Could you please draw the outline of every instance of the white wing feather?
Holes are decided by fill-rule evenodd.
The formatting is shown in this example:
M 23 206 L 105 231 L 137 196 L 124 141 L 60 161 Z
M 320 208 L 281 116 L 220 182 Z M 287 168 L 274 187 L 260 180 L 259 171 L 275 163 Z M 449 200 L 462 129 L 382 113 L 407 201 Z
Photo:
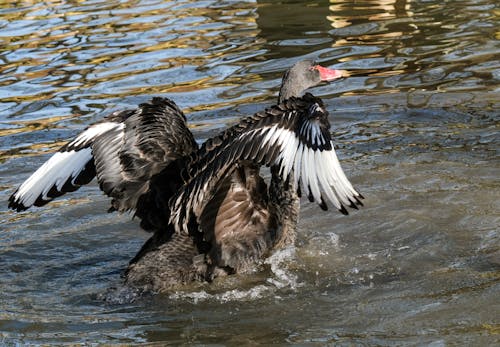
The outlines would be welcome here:
M 64 184 L 69 180 L 73 184 L 80 173 L 84 170 L 86 165 L 93 157 L 90 145 L 98 136 L 112 129 L 123 127 L 123 124 L 111 122 L 104 122 L 93 125 L 80 134 L 72 141 L 68 143 L 66 147 L 73 149 L 57 152 L 28 178 L 11 197 L 12 202 L 25 208 L 32 206 L 39 198 L 46 200 L 52 199 L 46 195 L 54 188 L 61 193 Z

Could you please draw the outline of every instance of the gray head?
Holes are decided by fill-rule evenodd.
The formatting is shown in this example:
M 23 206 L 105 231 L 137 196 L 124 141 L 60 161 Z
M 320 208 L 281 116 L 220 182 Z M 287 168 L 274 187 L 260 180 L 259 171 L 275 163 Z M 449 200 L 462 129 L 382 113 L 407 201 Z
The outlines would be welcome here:
M 291 97 L 300 97 L 307 89 L 315 86 L 324 81 L 331 81 L 339 78 L 343 76 L 343 71 L 330 69 L 317 65 L 313 60 L 304 60 L 296 63 L 288 70 L 286 72 L 283 78 L 281 87 L 280 89 L 278 102 L 280 103 Z

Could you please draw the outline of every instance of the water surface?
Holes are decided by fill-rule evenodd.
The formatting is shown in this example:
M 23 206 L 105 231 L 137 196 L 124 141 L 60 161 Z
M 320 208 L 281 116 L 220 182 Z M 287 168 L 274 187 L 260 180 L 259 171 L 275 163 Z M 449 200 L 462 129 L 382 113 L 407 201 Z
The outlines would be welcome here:
M 80 342 L 245 345 L 252 343 L 306 345 L 500 345 L 499 300 L 500 265 L 499 236 L 500 215 L 499 150 L 500 9 L 492 0 L 432 1 L 147 1 L 55 1 L 0 3 L 0 218 L 0 343 L 76 343 Z M 327 66 L 351 71 L 351 78 L 312 90 L 327 103 L 338 153 L 349 177 L 366 197 L 365 208 L 346 217 L 331 211 L 327 213 L 304 201 L 296 246 L 274 254 L 257 274 L 240 278 L 236 276 L 208 285 L 194 285 L 181 292 L 147 298 L 128 304 L 106 304 L 97 298 L 109 288 L 118 285 L 127 263 L 148 237 L 128 215 L 107 215 L 108 201 L 94 183 L 44 207 L 17 214 L 6 209 L 6 199 L 20 183 L 68 139 L 112 111 L 132 107 L 155 96 L 169 96 L 185 111 L 197 139 L 202 141 L 241 118 L 275 102 L 282 72 L 296 61 L 311 57 Z

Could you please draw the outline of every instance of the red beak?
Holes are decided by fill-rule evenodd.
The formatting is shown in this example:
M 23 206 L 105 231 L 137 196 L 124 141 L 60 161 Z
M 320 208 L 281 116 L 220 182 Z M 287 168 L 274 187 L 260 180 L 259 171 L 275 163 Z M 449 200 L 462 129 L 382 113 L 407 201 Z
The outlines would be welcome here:
M 344 76 L 344 71 L 342 70 L 336 70 L 323 67 L 319 65 L 314 66 L 314 68 L 320 72 L 320 79 L 323 81 L 331 81 L 339 78 Z

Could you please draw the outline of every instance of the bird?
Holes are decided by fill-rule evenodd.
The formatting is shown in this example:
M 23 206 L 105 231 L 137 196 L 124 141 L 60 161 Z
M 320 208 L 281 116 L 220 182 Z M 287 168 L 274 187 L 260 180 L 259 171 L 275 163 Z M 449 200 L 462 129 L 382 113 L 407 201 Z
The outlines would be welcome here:
M 307 92 L 308 88 L 345 77 L 344 71 L 324 67 L 311 60 L 301 60 L 285 71 L 276 104 L 245 118 L 199 146 L 188 128 L 186 116 L 173 101 L 165 97 L 154 97 L 136 108 L 115 112 L 90 126 L 62 147 L 24 182 L 9 198 L 9 208 L 19 212 L 34 206 L 42 206 L 59 196 L 76 190 L 96 177 L 100 188 L 111 200 L 109 211 L 132 212 L 140 221 L 140 227 L 152 234 L 128 265 L 124 273 L 124 285 L 142 292 L 166 292 L 194 281 L 210 282 L 218 277 L 251 272 L 257 264 L 277 250 L 294 243 L 300 204 L 300 194 L 304 194 L 326 211 L 330 203 L 343 214 L 348 214 L 347 207 L 358 209 L 364 198 L 352 185 L 343 171 L 336 155 L 330 131 L 329 114 L 322 100 Z M 261 170 L 269 166 L 270 176 L 267 182 Z

